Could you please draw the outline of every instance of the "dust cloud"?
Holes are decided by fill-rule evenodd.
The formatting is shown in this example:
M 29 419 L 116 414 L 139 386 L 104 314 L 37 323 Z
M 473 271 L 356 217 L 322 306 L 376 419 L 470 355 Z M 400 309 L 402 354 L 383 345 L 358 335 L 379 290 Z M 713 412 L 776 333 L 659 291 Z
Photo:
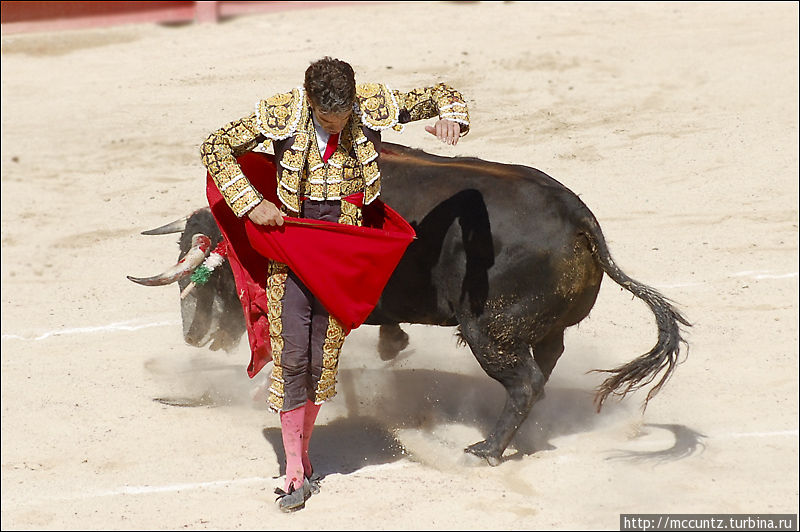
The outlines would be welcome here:
M 366 464 L 389 463 L 403 457 L 434 467 L 451 471 L 485 464 L 482 460 L 464 452 L 464 448 L 485 438 L 491 431 L 504 405 L 506 394 L 501 384 L 487 376 L 478 365 L 469 349 L 458 344 L 454 328 L 406 325 L 411 344 L 390 362 L 381 361 L 377 351 L 377 327 L 363 327 L 353 332 L 345 343 L 341 358 L 336 397 L 323 406 L 314 437 L 315 448 L 326 454 L 327 472 L 346 472 Z M 174 407 L 230 408 L 232 416 L 241 408 L 264 411 L 264 435 L 279 457 L 282 449 L 278 419 L 266 407 L 266 390 L 272 365 L 268 365 L 251 381 L 244 372 L 249 355 L 244 340 L 233 354 L 189 347 L 150 361 L 146 368 L 166 381 L 173 380 L 175 393 L 154 397 L 155 401 Z M 593 387 L 600 378 L 587 376 L 586 371 L 591 366 L 589 354 L 568 350 L 503 457 L 510 460 L 557 448 L 553 441 L 575 435 L 614 425 L 618 419 L 625 419 L 635 406 L 610 401 L 599 416 L 593 406 Z

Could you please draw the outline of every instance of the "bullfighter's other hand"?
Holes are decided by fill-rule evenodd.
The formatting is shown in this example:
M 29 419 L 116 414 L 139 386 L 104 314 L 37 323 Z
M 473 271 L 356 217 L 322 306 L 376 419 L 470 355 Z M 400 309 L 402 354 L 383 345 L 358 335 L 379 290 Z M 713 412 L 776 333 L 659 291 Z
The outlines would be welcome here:
M 441 141 L 454 146 L 458 142 L 461 132 L 460 125 L 454 121 L 446 119 L 441 119 L 436 122 L 435 126 L 426 126 L 425 129 L 428 133 L 435 135 Z
M 277 206 L 271 202 L 266 200 L 263 200 L 247 214 L 250 220 L 259 225 L 280 226 L 284 224 L 283 216 Z

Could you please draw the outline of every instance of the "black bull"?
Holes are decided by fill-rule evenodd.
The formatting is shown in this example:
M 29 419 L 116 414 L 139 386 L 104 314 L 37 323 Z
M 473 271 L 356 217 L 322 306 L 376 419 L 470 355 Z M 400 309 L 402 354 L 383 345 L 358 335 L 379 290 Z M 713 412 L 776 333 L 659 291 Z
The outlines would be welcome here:
M 645 405 L 676 369 L 682 342 L 680 324 L 690 325 L 675 307 L 657 291 L 628 277 L 613 261 L 595 216 L 572 191 L 539 170 L 525 166 L 495 163 L 468 157 L 445 158 L 386 142 L 381 152 L 382 198 L 415 226 L 418 237 L 408 248 L 366 324 L 380 325 L 379 351 L 383 359 L 391 358 L 407 345 L 407 335 L 398 327 L 401 322 L 455 327 L 486 373 L 504 386 L 508 396 L 497 423 L 486 439 L 465 449 L 495 465 L 532 408 L 563 351 L 564 330 L 586 318 L 595 302 L 604 273 L 645 302 L 654 313 L 658 329 L 658 341 L 648 353 L 610 371 L 610 376 L 597 388 L 596 403 L 598 412 L 609 395 L 623 396 L 658 379 L 647 395 Z M 233 348 L 246 330 L 230 267 L 225 263 L 207 284 L 196 287 L 182 303 L 185 341 L 199 346 L 211 341 L 211 349 Z M 198 210 L 177 227 L 173 225 L 146 232 L 151 235 L 181 229 L 181 259 L 186 254 L 194 233 L 208 234 L 214 247 L 221 237 L 208 208 Z M 190 282 L 185 278 L 179 280 L 182 289 Z

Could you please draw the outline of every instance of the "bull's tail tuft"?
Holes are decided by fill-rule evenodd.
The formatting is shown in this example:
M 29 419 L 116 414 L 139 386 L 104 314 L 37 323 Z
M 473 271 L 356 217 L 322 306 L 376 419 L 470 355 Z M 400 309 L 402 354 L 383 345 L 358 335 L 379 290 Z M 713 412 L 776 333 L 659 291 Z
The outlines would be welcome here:
M 691 328 L 691 325 L 670 300 L 654 289 L 636 281 L 628 276 L 614 263 L 599 227 L 595 222 L 586 234 L 592 246 L 593 252 L 605 273 L 617 283 L 647 304 L 655 316 L 658 329 L 658 341 L 649 352 L 627 363 L 613 369 L 592 371 L 612 374 L 596 389 L 595 404 L 599 413 L 605 401 L 612 394 L 622 398 L 628 394 L 652 383 L 661 375 L 658 381 L 648 392 L 643 407 L 656 395 L 673 374 L 679 362 L 682 343 L 688 351 L 688 345 L 681 334 L 680 324 Z

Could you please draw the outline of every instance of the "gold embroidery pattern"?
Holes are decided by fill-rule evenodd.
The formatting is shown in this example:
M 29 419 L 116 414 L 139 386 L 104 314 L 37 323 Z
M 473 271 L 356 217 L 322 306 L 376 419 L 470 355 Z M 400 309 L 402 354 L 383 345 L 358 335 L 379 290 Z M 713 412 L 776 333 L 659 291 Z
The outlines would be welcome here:
M 296 193 L 291 192 L 285 188 L 281 186 L 278 190 L 278 198 L 290 211 L 294 211 L 289 215 L 296 216 L 300 209 L 299 200 Z
M 367 164 L 377 159 L 377 153 L 374 146 L 372 142 L 368 141 L 356 145 L 356 154 L 359 161 L 362 165 Z
M 461 136 L 468 132 L 470 123 L 468 107 L 459 91 L 444 83 L 440 83 L 432 87 L 417 89 L 404 93 L 395 91 L 394 95 L 400 107 L 409 113 L 408 121 L 424 120 L 436 117 L 452 120 L 462 125 Z
M 356 95 L 361 113 L 361 119 L 364 125 L 372 129 L 377 130 L 388 129 L 398 124 L 399 114 L 400 107 L 392 91 L 386 86 L 382 84 L 372 83 L 360 84 L 356 86 Z
M 321 168 L 308 172 L 308 182 L 315 184 L 322 184 L 326 182 L 330 184 L 361 178 L 363 174 L 360 167 L 347 166 L 342 168 L 331 167 L 326 180 L 325 173 Z M 352 160 L 347 163 L 352 164 Z
M 376 162 L 372 162 L 366 165 L 365 165 L 363 170 L 364 174 L 364 178 L 367 184 L 372 184 L 375 180 L 379 179 L 380 175 L 378 164 Z
M 244 194 L 251 186 L 248 180 L 242 175 L 228 181 L 223 192 L 226 196 L 232 200 Z
M 367 205 L 371 204 L 380 194 L 380 187 L 381 189 L 380 179 L 378 178 L 370 185 L 365 188 L 364 197 L 364 203 Z
M 292 147 L 284 152 L 281 162 L 281 176 L 277 195 L 285 207 L 296 214 L 300 211 L 300 197 L 306 197 L 317 200 L 340 199 L 354 193 L 365 192 L 365 202 L 370 203 L 380 195 L 380 174 L 377 163 L 378 155 L 372 142 L 367 138 L 362 129 L 362 120 L 356 115 L 344 131 L 341 142 L 327 163 L 322 162 L 309 106 L 305 105 L 301 112 L 300 123 Z M 367 99 L 383 95 L 389 90 L 384 85 L 370 84 L 361 87 L 362 93 Z M 355 149 L 356 160 L 348 152 L 351 147 Z M 382 104 L 378 103 L 379 110 Z
M 285 169 L 281 178 L 281 187 L 292 193 L 296 195 L 300 187 L 301 178 L 299 172 L 291 171 L 287 171 Z
M 308 132 L 298 132 L 296 136 L 291 149 L 297 152 L 304 152 L 308 148 L 309 136 Z
M 315 139 L 316 134 L 313 130 L 309 105 L 303 105 L 300 113 L 299 122 L 301 126 L 297 129 L 297 133 L 291 147 L 284 152 L 280 164 L 282 168 L 280 175 L 280 182 L 278 188 L 278 196 L 281 202 L 291 211 L 299 214 L 300 207 L 299 196 L 304 168 L 312 143 L 311 139 Z
M 316 200 L 340 199 L 351 194 L 362 192 L 365 187 L 362 169 L 359 164 L 358 160 L 354 160 L 347 152 L 346 146 L 353 146 L 352 140 L 354 127 L 343 130 L 342 139 L 337 149 L 329 159 L 327 164 L 323 162 L 319 152 L 319 148 L 315 133 L 311 139 L 311 145 L 307 153 L 308 158 L 305 170 L 305 176 L 301 181 L 298 195 Z M 360 131 L 358 124 L 354 121 L 356 128 Z
M 273 361 L 274 361 L 269 390 L 268 407 L 275 412 L 280 411 L 283 406 L 284 394 L 284 382 L 281 364 L 281 356 L 284 344 L 282 336 L 282 301 L 285 291 L 285 285 L 288 274 L 288 267 L 284 264 L 270 259 L 269 268 L 269 273 L 267 281 L 268 317 L 270 326 L 269 330 Z
M 256 105 L 257 126 L 260 132 L 272 140 L 282 140 L 291 136 L 296 130 L 299 123 L 302 110 L 306 107 L 303 88 L 296 88 L 288 93 L 282 93 L 260 101 Z
M 296 152 L 293 145 L 292 148 L 285 151 L 280 164 L 287 170 L 295 171 L 299 171 L 302 167 L 304 160 L 304 152 L 301 150 Z
M 365 190 L 363 179 L 353 179 L 355 180 L 345 181 L 338 183 L 328 184 L 327 187 L 323 184 L 309 183 L 304 183 L 301 188 L 302 195 L 311 199 L 319 201 L 327 199 L 333 200 L 342 198 Z
M 364 203 L 369 204 L 379 196 L 381 187 L 380 174 L 377 161 L 378 157 L 374 144 L 368 139 L 359 125 L 354 123 L 352 127 L 351 133 L 355 146 L 357 158 L 360 164 L 365 186 L 364 189 Z
M 310 182 L 318 184 L 340 182 L 344 176 L 344 166 L 347 165 L 351 166 L 353 161 L 349 156 L 342 151 L 340 145 L 328 160 L 327 164 L 322 161 L 315 141 L 315 145 L 309 153 L 307 174 L 307 178 Z M 349 174 L 352 176 L 352 169 Z M 321 199 L 329 199 L 327 198 L 318 198 Z
M 400 106 L 408 111 L 410 115 L 409 121 L 426 120 L 438 116 L 438 110 L 433 95 L 433 87 L 426 87 L 428 88 L 415 89 L 406 93 L 396 92 L 395 94 Z
M 255 189 L 247 190 L 247 193 L 238 199 L 231 202 L 229 204 L 234 213 L 236 213 L 239 217 L 243 216 L 262 201 L 262 197 Z
M 306 178 L 313 176 L 315 180 L 324 175 L 324 169 L 325 163 L 323 162 L 319 152 L 319 147 L 316 135 L 316 132 L 309 132 L 310 140 L 310 145 L 307 156 Z M 308 127 L 313 128 L 313 122 L 312 120 Z M 337 150 L 332 157 L 332 158 L 336 156 Z
M 315 403 L 319 404 L 335 396 L 336 392 L 335 386 L 338 369 L 338 360 L 345 337 L 344 331 L 340 324 L 333 316 L 329 316 L 329 321 L 325 340 L 323 344 L 323 366 L 320 378 L 315 393 Z
M 346 225 L 361 226 L 363 225 L 362 212 L 361 208 L 354 204 L 343 200 L 341 203 L 341 213 L 338 222 Z
M 240 120 L 231 122 L 210 135 L 201 146 L 201 160 L 217 186 L 220 190 L 226 202 L 237 216 L 241 217 L 262 199 L 260 195 L 242 174 L 235 158 L 256 147 L 263 139 L 257 128 L 255 113 Z

